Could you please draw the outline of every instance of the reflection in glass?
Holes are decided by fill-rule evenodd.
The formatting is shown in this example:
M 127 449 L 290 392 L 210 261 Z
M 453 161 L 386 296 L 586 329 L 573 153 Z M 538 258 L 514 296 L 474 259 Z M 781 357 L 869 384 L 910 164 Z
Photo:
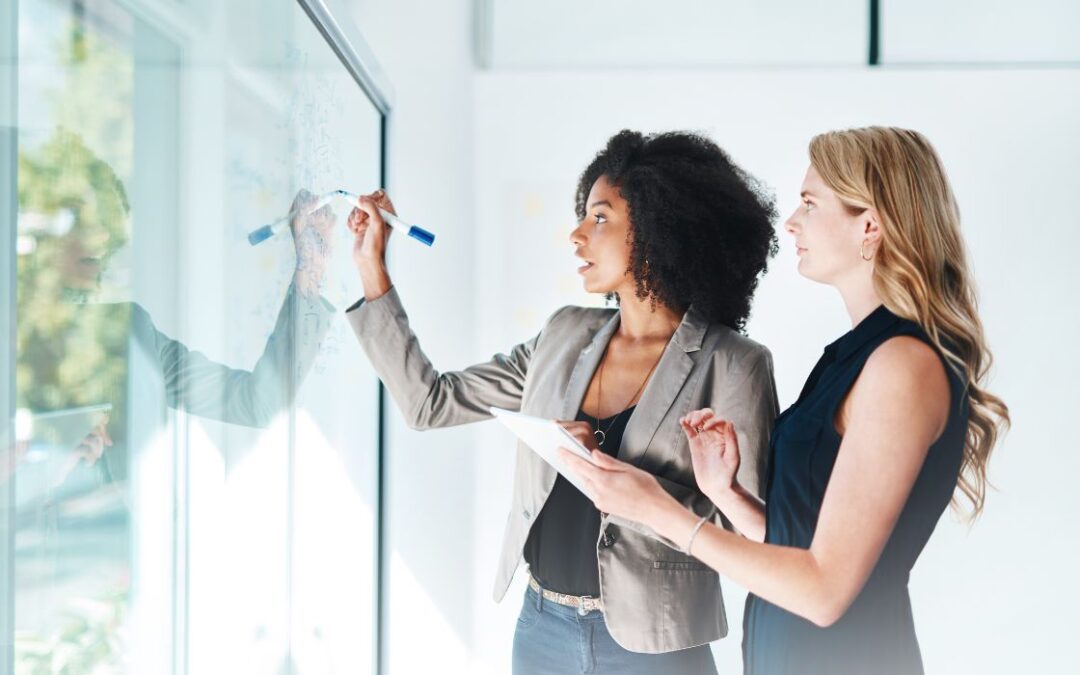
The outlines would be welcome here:
M 380 117 L 298 5 L 266 6 L 246 0 L 201 7 L 202 16 L 166 0 L 135 3 L 147 13 L 113 0 L 20 0 L 17 247 L 16 445 L 6 450 L 1 479 L 15 486 L 15 672 L 366 672 L 371 666 L 377 381 L 356 350 L 340 350 L 345 328 L 334 310 L 358 295 L 341 218 L 328 207 L 292 220 L 291 232 L 252 249 L 243 237 L 252 227 L 295 209 L 306 214 L 314 191 L 378 184 Z M 161 16 L 180 17 L 174 31 L 163 25 Z

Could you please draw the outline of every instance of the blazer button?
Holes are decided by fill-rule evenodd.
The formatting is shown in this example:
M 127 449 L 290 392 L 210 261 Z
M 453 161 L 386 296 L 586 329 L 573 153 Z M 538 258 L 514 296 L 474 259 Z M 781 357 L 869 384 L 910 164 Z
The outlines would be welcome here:
M 522 515 L 524 519 L 528 520 L 531 518 L 531 514 L 529 510 L 527 509 L 522 510 Z
M 602 538 L 600 543 L 602 548 L 608 548 L 614 545 L 616 541 L 616 537 L 609 533 L 605 532 Z

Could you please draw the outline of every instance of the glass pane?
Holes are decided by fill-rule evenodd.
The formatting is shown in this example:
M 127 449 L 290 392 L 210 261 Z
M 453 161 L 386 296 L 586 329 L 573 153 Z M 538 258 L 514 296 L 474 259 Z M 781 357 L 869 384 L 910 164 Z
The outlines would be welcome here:
M 341 311 L 360 296 L 342 201 L 310 213 L 313 199 L 338 188 L 366 192 L 379 185 L 381 117 L 297 3 L 224 2 L 19 0 L 19 76 L 16 399 L 15 635 L 17 672 L 248 673 L 369 672 L 373 645 L 377 381 L 344 322 Z M 299 208 L 276 235 L 252 245 L 248 234 Z

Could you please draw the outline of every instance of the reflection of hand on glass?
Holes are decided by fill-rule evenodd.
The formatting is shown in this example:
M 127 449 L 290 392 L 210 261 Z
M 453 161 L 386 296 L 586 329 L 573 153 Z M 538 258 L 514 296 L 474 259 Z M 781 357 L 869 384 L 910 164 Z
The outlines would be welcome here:
M 88 465 L 94 465 L 101 457 L 106 447 L 112 446 L 113 442 L 107 430 L 109 419 L 108 415 L 104 415 L 100 422 L 93 428 L 76 448 L 75 453 L 78 458 L 86 461 Z
M 89 466 L 94 466 L 103 455 L 106 447 L 112 446 L 113 442 L 107 430 L 109 416 L 105 413 L 64 461 L 58 475 L 53 482 L 54 489 L 60 486 L 80 462 L 84 461 Z
M 3 465 L 0 475 L 5 479 L 13 476 L 26 464 L 36 464 L 35 477 L 29 480 L 35 485 L 49 485 L 51 490 L 63 484 L 74 469 L 84 461 L 88 467 L 94 466 L 113 442 L 108 430 L 110 405 L 74 407 L 35 414 L 26 408 L 16 409 L 14 416 L 15 443 L 0 455 L 0 461 Z M 43 483 L 37 479 L 48 475 L 48 480 Z
M 294 278 L 297 290 L 309 297 L 317 296 L 332 254 L 332 238 L 331 233 L 334 223 L 334 214 L 331 208 L 327 205 L 311 213 L 307 213 L 319 197 L 302 188 L 294 199 L 289 211 L 299 213 L 290 223 L 296 254 L 296 267 Z
M 25 441 L 17 441 L 6 448 L 0 450 L 0 484 L 7 482 L 15 474 L 16 470 L 25 458 L 29 444 Z

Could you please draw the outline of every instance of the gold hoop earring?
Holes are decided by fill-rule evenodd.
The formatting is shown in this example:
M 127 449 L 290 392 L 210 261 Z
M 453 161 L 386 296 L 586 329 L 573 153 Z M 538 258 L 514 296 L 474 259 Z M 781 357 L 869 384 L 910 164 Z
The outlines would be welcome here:
M 860 246 L 859 253 L 860 251 L 860 257 L 865 261 L 870 261 L 874 258 L 872 253 L 870 257 L 867 257 L 864 251 L 866 241 L 863 241 Z

